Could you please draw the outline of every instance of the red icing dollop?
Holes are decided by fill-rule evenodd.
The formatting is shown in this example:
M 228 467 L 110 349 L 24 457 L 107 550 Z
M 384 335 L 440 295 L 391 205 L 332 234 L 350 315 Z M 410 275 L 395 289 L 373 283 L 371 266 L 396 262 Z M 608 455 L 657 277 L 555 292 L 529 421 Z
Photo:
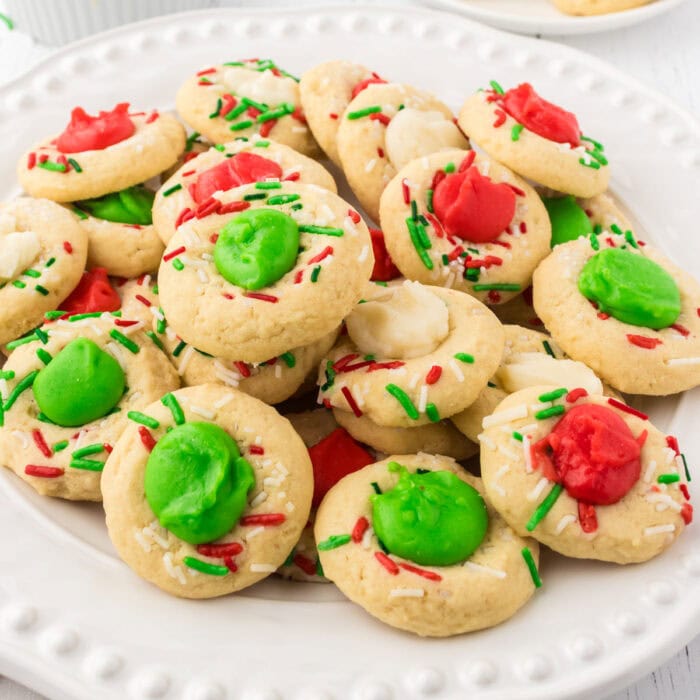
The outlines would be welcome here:
M 529 83 L 524 83 L 509 90 L 503 95 L 501 102 L 503 109 L 527 129 L 549 140 L 559 143 L 569 143 L 573 148 L 580 145 L 581 131 L 576 116 L 572 113 L 540 97 Z
M 317 507 L 323 499 L 327 492 L 343 477 L 362 468 L 376 460 L 342 428 L 338 428 L 308 450 L 312 462 L 314 478 L 313 507 Z
M 375 75 L 375 76 L 366 79 L 361 81 L 354 86 L 351 95 L 351 99 L 353 99 L 361 92 L 368 87 L 373 84 L 386 84 L 387 81 Z
M 489 178 L 482 175 L 476 167 L 470 167 L 464 171 L 448 174 L 435 187 L 433 198 L 433 205 L 435 213 L 448 234 L 475 243 L 486 243 L 495 240 L 511 222 L 515 213 L 516 203 L 516 195 L 508 185 L 501 183 L 495 183 Z
M 563 485 L 570 496 L 586 504 L 609 505 L 617 502 L 625 496 L 640 477 L 641 467 L 640 454 L 646 431 L 637 440 L 623 419 L 609 407 L 594 404 L 584 404 L 571 408 L 556 425 L 550 434 L 532 446 L 533 459 L 545 477 Z
M 190 192 L 196 203 L 200 204 L 208 200 L 215 191 L 225 191 L 242 185 L 269 179 L 281 179 L 283 172 L 281 167 L 273 161 L 253 153 L 241 152 L 211 168 L 200 173 L 194 183 L 190 187 Z
M 401 276 L 401 272 L 394 264 L 386 247 L 384 236 L 381 230 L 374 228 L 369 228 L 374 256 L 374 265 L 371 277 L 371 281 L 389 281 L 397 278 Z
M 60 309 L 71 315 L 101 311 L 106 312 L 117 311 L 121 306 L 121 301 L 117 293 L 110 284 L 105 268 L 97 267 L 89 271 L 84 272 L 80 281 L 73 291 L 60 305 Z
M 128 113 L 129 103 L 119 103 L 110 111 L 100 111 L 97 116 L 92 116 L 86 113 L 81 107 L 77 107 L 72 110 L 70 123 L 59 136 L 56 142 L 57 149 L 63 153 L 77 153 L 90 150 L 102 150 L 128 138 L 135 132 L 135 127 Z

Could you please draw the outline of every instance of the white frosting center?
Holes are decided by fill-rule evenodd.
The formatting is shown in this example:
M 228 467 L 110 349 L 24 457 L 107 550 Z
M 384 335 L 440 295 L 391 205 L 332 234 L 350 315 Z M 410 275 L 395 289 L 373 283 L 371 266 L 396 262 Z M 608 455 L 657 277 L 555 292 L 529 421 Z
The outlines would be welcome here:
M 6 282 L 15 278 L 22 272 L 28 268 L 37 257 L 41 249 L 41 245 L 38 235 L 32 231 L 22 231 L 3 232 L 0 227 L 0 282 Z
M 466 140 L 456 125 L 439 111 L 423 111 L 406 107 L 395 115 L 387 127 L 385 138 L 387 155 L 392 164 L 398 169 L 402 168 L 408 163 L 414 159 L 446 149 L 454 148 L 465 149 L 469 147 Z
M 405 281 L 401 286 L 386 289 L 386 293 L 357 306 L 345 320 L 349 336 L 363 354 L 370 354 L 379 358 L 408 359 L 427 355 L 433 352 L 449 334 L 449 315 L 447 307 L 442 300 L 418 282 Z
M 253 71 L 239 67 L 230 67 L 223 74 L 223 80 L 227 87 L 237 95 L 249 98 L 257 102 L 266 104 L 270 107 L 274 107 L 284 102 L 298 104 L 298 87 L 296 82 L 292 79 L 284 76 L 278 77 L 268 70 L 261 72 Z

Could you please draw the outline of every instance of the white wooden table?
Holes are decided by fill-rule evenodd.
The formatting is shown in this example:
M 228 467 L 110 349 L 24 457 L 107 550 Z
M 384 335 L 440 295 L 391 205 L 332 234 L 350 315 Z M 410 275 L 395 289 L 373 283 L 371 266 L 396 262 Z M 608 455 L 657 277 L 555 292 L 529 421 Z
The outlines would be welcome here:
M 605 60 L 669 97 L 694 114 L 700 113 L 700 43 L 696 37 L 700 26 L 700 0 L 689 0 L 685 4 L 669 14 L 646 24 L 611 33 L 556 39 L 562 43 L 580 49 Z M 605 700 L 695 700 L 700 697 L 700 636 L 667 663 L 627 689 L 611 696 Z M 8 51 L 7 39 L 0 34 L 0 83 L 11 78 L 48 53 L 47 49 L 37 50 L 26 44 Z M 0 677 L 0 700 L 41 700 L 41 696 Z M 280 4 L 313 4 L 308 0 L 280 0 Z M 223 0 L 222 5 L 237 5 L 236 0 Z M 333 4 L 343 0 L 326 0 L 326 4 Z M 396 4 L 397 0 L 383 0 L 388 4 Z M 262 0 L 256 4 L 265 4 Z

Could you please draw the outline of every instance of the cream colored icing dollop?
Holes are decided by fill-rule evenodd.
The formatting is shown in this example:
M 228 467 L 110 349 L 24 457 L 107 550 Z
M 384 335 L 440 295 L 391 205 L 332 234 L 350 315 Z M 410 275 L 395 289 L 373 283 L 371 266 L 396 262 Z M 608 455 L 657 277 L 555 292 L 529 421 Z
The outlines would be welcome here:
M 29 267 L 37 257 L 41 249 L 41 245 L 38 235 L 32 231 L 15 231 L 16 222 L 4 214 L 0 222 L 0 282 L 6 282 L 12 280 Z
M 375 295 L 374 299 L 358 305 L 345 320 L 349 336 L 363 354 L 371 354 L 378 358 L 405 359 L 429 355 L 442 343 L 449 333 L 449 313 L 445 303 L 419 282 L 406 281 L 402 285 L 386 289 L 384 295 Z
M 272 108 L 284 102 L 298 104 L 298 85 L 292 78 L 276 76 L 268 70 L 261 72 L 253 71 L 240 67 L 230 67 L 223 74 L 223 80 L 227 87 L 237 95 L 265 104 Z
M 398 169 L 402 168 L 408 163 L 414 159 L 446 149 L 453 148 L 465 149 L 469 147 L 468 142 L 454 123 L 439 111 L 425 111 L 409 108 L 405 108 L 395 115 L 387 127 L 385 138 L 387 155 L 392 164 Z

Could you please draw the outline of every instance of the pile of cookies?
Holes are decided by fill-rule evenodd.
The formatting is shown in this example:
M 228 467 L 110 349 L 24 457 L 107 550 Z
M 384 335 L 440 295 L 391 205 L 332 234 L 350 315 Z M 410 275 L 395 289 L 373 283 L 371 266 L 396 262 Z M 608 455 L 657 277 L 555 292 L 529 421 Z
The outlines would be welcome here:
M 103 503 L 110 537 L 121 558 L 140 576 L 177 597 L 206 598 L 236 592 L 274 573 L 305 582 L 334 582 L 346 596 L 388 624 L 425 636 L 445 636 L 494 626 L 516 613 L 542 584 L 538 566 L 540 543 L 563 555 L 623 564 L 648 560 L 670 546 L 692 519 L 688 469 L 675 437 L 665 435 L 619 393 L 662 396 L 700 385 L 700 285 L 638 236 L 608 193 L 609 167 L 604 146 L 582 132 L 575 115 L 544 99 L 527 83 L 506 89 L 494 81 L 466 99 L 458 115 L 426 91 L 386 80 L 366 67 L 338 60 L 317 65 L 298 79 L 268 59 L 255 58 L 205 67 L 187 80 L 177 93 L 177 116 L 122 104 L 93 116 L 77 106 L 64 130 L 31 147 L 17 165 L 18 178 L 27 195 L 0 205 L 0 341 L 6 360 L 0 372 L 0 461 L 43 496 Z M 336 182 L 347 182 L 362 209 L 338 196 Z

